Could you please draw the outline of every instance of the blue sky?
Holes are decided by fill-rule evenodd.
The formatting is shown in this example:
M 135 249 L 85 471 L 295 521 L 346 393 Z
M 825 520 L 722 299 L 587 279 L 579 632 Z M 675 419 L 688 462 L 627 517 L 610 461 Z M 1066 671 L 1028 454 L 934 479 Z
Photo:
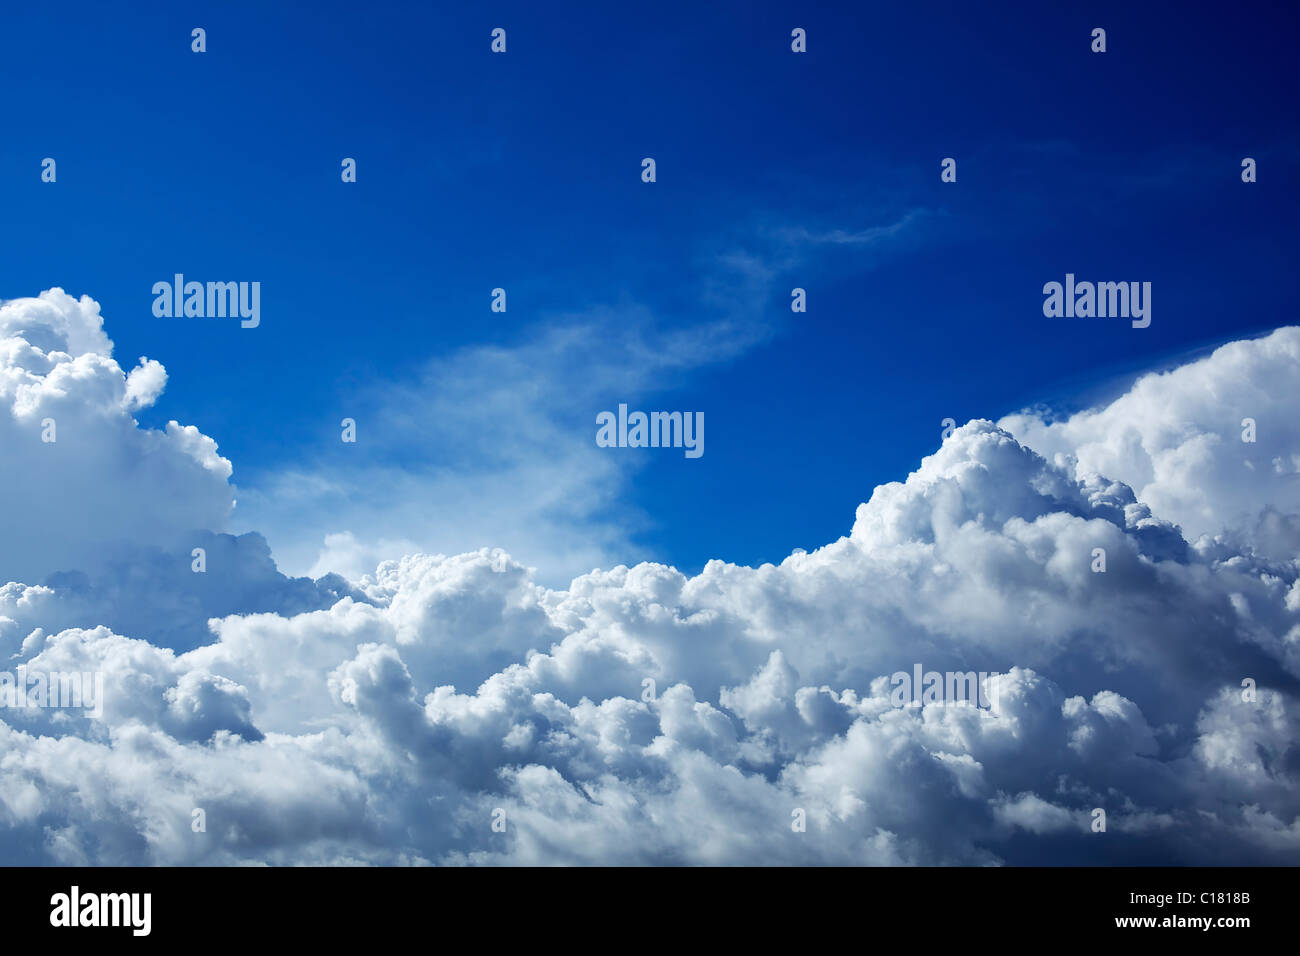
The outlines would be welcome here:
M 1152 864 L 1295 863 L 1300 852 L 1300 660 L 1300 333 L 1296 302 L 1296 15 L 1260 6 L 1033 4 L 1013 5 L 734 5 L 247 5 L 23 8 L 0 14 L 0 545 L 0 759 L 13 800 L 0 821 L 0 861 L 76 864 Z M 597 416 L 620 406 L 704 414 L 704 453 L 597 446 Z M 260 323 L 153 315 L 154 285 L 179 273 L 197 282 L 260 282 Z M 1042 287 L 1070 273 L 1085 281 L 1150 283 L 1150 320 L 1044 317 Z M 98 717 L 67 700 L 7 701 L 18 672 L 103 676 Z M 985 673 L 986 709 L 959 699 L 893 700 L 891 675 Z M 492 28 L 508 30 L 508 53 L 489 52 Z M 807 30 L 809 53 L 790 52 L 792 28 Z M 359 182 L 340 181 L 342 158 L 357 158 Z M 790 312 L 791 288 L 807 289 L 808 312 Z M 957 159 L 957 183 L 940 182 L 942 158 Z M 1108 52 L 1089 51 L 1093 28 L 1107 29 Z M 1258 161 L 1258 183 L 1241 181 L 1242 157 Z M 641 182 L 642 157 L 657 160 L 657 183 Z M 42 158 L 58 161 L 57 182 L 40 181 Z M 192 28 L 206 29 L 207 52 L 190 52 Z M 341 419 L 356 419 L 357 443 L 341 442 Z
M 0 299 L 58 286 L 99 300 L 123 364 L 145 354 L 167 366 L 168 391 L 141 423 L 194 423 L 234 462 L 244 526 L 263 528 L 277 554 L 304 556 L 324 532 L 373 530 L 319 502 L 288 510 L 276 496 L 305 472 L 327 481 L 362 454 L 377 498 L 396 475 L 414 475 L 393 509 L 440 508 L 436 485 L 420 500 L 421 476 L 450 469 L 483 487 L 483 515 L 507 504 L 515 489 L 493 484 L 498 434 L 535 426 L 513 401 L 460 410 L 452 427 L 423 413 L 446 405 L 449 375 L 466 404 L 503 369 L 526 366 L 533 375 L 515 398 L 547 423 L 518 480 L 546 483 L 551 440 L 594 454 L 595 413 L 618 407 L 704 411 L 707 453 L 696 461 L 672 451 L 602 450 L 613 470 L 557 494 L 593 497 L 561 522 L 577 538 L 599 524 L 606 557 L 658 559 L 692 572 L 713 556 L 751 565 L 836 539 L 876 484 L 901 478 L 939 444 L 940 420 L 999 416 L 1041 401 L 1066 410 L 1119 391 L 1136 373 L 1296 319 L 1294 55 L 1300 28 L 1269 5 L 1101 4 L 1063 10 L 1029 2 L 991 11 L 960 3 L 877 9 L 845 4 L 486 5 L 442 12 L 424 4 L 161 4 L 129 23 L 101 3 L 7 10 L 0 38 L 0 203 L 5 220 Z M 1153 282 L 1153 324 L 1043 318 L 1041 286 L 1064 276 Z M 150 287 L 179 271 L 196 280 L 261 281 L 263 324 L 154 318 Z M 535 562 L 542 545 L 467 515 L 443 541 L 435 528 L 414 535 L 427 551 L 500 544 Z M 337 422 L 361 409 L 358 447 L 340 447 Z M 567 328 L 583 338 L 576 351 L 535 346 Z M 1241 157 L 1259 161 L 1259 183 L 1240 182 Z M 790 314 L 793 286 L 808 289 L 809 312 Z M 790 29 L 807 29 L 809 53 L 790 53 Z M 489 31 L 508 30 L 508 53 L 489 53 Z M 342 157 L 358 159 L 358 183 L 340 183 Z M 507 288 L 509 312 L 489 311 L 490 289 Z M 958 183 L 940 183 L 939 161 L 957 158 Z M 40 183 L 40 160 L 58 160 L 58 183 Z M 1089 32 L 1107 29 L 1108 53 L 1090 53 Z M 208 53 L 190 52 L 192 27 L 207 29 Z M 641 183 L 640 160 L 657 160 L 658 182 Z M 517 361 L 481 361 L 489 345 Z M 660 356 L 643 364 L 629 342 Z

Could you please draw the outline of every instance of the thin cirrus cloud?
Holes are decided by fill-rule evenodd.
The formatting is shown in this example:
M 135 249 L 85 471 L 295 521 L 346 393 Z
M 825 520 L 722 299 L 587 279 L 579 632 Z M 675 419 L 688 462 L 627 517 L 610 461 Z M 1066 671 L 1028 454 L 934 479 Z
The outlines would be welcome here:
M 258 537 L 215 536 L 248 587 L 247 606 L 212 615 L 207 641 L 176 644 L 106 624 L 127 594 L 103 587 L 106 572 L 0 588 L 0 650 L 14 669 L 102 672 L 106 691 L 100 721 L 37 708 L 0 713 L 0 843 L 12 863 L 802 863 L 895 864 L 1300 862 L 1296 760 L 1300 570 L 1261 529 L 1261 515 L 1296 520 L 1289 492 L 1300 441 L 1266 397 L 1298 394 L 1300 329 L 1286 327 L 1137 385 L 1114 403 L 1051 426 L 1028 414 L 959 427 L 904 480 L 876 487 L 859 507 L 849 536 L 757 569 L 713 561 L 692 578 L 659 564 L 613 565 L 554 588 L 499 548 L 450 555 L 405 554 L 352 581 L 283 578 Z M 134 394 L 108 352 L 95 304 L 54 293 L 1 306 L 7 441 L 39 443 L 39 417 L 53 409 L 74 424 L 100 415 L 118 441 L 67 441 L 67 471 L 45 470 L 42 493 L 87 471 L 128 496 L 127 469 L 165 468 L 180 521 L 223 517 L 230 493 L 228 466 L 205 435 L 140 429 L 129 419 L 130 394 L 157 396 L 158 372 L 144 371 Z M 889 676 L 919 663 L 929 670 L 994 672 L 995 707 L 893 707 Z M 45 568 L 78 527 L 48 523 L 3 538 L 5 568 Z M 450 407 L 496 375 L 520 373 L 517 355 L 482 351 L 441 397 Z M 14 528 L 37 490 L 5 469 L 6 528 Z M 151 579 L 191 612 L 206 606 L 187 576 Z M 176 529 L 163 522 L 134 542 L 168 555 Z M 74 516 L 105 541 L 119 530 L 114 517 Z M 1224 422 L 1258 419 L 1257 442 L 1243 443 Z M 115 552 L 116 580 L 128 581 L 137 553 Z M 1195 397 L 1213 382 L 1225 386 L 1208 405 Z M 504 389 L 484 395 L 488 406 L 510 401 Z
M 926 209 L 912 209 L 885 225 L 857 230 L 757 229 L 702 256 L 699 303 L 707 318 L 667 326 L 647 307 L 634 303 L 557 316 L 512 346 L 473 346 L 429 362 L 418 381 L 377 384 L 355 397 L 356 416 L 368 448 L 365 459 L 326 457 L 256 474 L 241 492 L 241 526 L 267 534 L 282 565 L 313 577 L 331 571 L 354 577 L 409 550 L 452 551 L 499 545 L 540 571 L 546 584 L 559 586 L 585 570 L 643 555 L 635 540 L 649 519 L 624 501 L 624 488 L 639 464 L 627 457 L 612 458 L 593 445 L 595 413 L 619 402 L 668 393 L 696 373 L 725 364 L 781 334 L 787 311 L 772 309 L 772 298 L 789 294 L 777 281 L 797 269 L 810 268 L 809 247 L 820 243 L 867 244 L 884 256 L 891 240 L 917 241 Z
M 610 456 L 594 445 L 596 413 L 624 402 L 648 401 L 682 388 L 695 375 L 724 365 L 783 333 L 783 314 L 770 306 L 779 278 L 804 256 L 761 234 L 750 241 L 711 246 L 700 258 L 698 303 L 689 315 L 665 318 L 637 301 L 595 306 L 579 313 L 550 316 L 508 345 L 474 345 L 428 361 L 415 380 L 377 382 L 344 399 L 348 416 L 356 421 L 364 456 L 321 451 L 286 465 L 254 470 L 241 487 L 238 526 L 267 535 L 282 567 L 313 576 L 332 571 L 355 577 L 412 549 L 446 552 L 498 545 L 540 571 L 546 584 L 560 585 L 588 569 L 643 555 L 635 540 L 650 518 L 625 501 L 627 483 L 641 465 L 629 456 Z
M 621 505 L 620 494 L 635 462 L 606 455 L 594 444 L 596 411 L 664 392 L 695 370 L 732 359 L 772 333 L 763 323 L 745 324 L 730 318 L 670 330 L 655 326 L 646 310 L 633 306 L 562 318 L 512 347 L 474 346 L 428 363 L 418 381 L 377 384 L 356 397 L 354 417 L 366 456 L 326 456 L 258 475 L 240 493 L 241 522 L 266 534 L 284 565 L 315 575 L 328 570 L 356 576 L 412 547 L 444 551 L 500 545 L 546 571 L 551 584 L 633 552 L 631 537 L 645 518 Z

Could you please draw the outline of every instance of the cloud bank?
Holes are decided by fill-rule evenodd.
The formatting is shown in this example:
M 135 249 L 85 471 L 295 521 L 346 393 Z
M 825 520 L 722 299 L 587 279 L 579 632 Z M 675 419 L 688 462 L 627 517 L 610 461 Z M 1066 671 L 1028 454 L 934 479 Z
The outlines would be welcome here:
M 259 536 L 222 536 L 232 473 L 211 439 L 171 422 L 164 433 L 138 428 L 130 410 L 159 397 L 166 371 L 149 361 L 127 374 L 114 362 L 94 303 L 53 292 L 0 306 L 0 394 L 3 398 L 5 532 L 0 550 L 0 652 L 12 670 L 104 673 L 103 719 L 53 709 L 0 709 L 0 854 L 9 863 L 763 864 L 1299 863 L 1300 562 L 1292 543 L 1300 434 L 1285 406 L 1300 390 L 1300 328 L 1229 345 L 1181 370 L 1145 379 L 1113 404 L 1053 424 L 1031 413 L 963 425 L 903 481 L 876 487 L 839 541 L 758 569 L 712 561 L 694 578 L 650 562 L 588 573 L 555 590 L 499 549 L 388 560 L 359 578 L 285 579 Z M 918 664 L 927 670 L 995 673 L 996 706 L 895 706 L 889 676 Z M 188 570 L 187 528 L 209 528 L 209 571 L 243 583 L 233 591 Z M 59 458 L 41 462 L 40 419 L 59 419 Z M 1240 442 L 1241 418 L 1258 420 L 1257 443 Z M 107 563 L 92 543 L 126 540 Z M 122 606 L 147 591 L 149 604 L 132 616 Z M 165 480 L 167 502 L 149 496 Z

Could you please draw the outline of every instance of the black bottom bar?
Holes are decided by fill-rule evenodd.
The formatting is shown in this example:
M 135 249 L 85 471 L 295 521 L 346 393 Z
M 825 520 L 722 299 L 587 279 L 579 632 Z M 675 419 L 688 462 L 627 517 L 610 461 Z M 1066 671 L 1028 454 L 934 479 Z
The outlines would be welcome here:
M 27 937 L 176 941 L 200 938 L 212 942 L 374 943 L 393 934 L 427 934 L 430 945 L 451 943 L 444 933 L 495 947 L 510 941 L 614 945 L 635 940 L 698 944 L 708 937 L 728 944 L 781 931 L 805 935 L 809 945 L 860 945 L 885 940 L 924 945 L 962 943 L 981 946 L 1017 932 L 1054 934 L 1044 939 L 1132 938 L 1135 942 L 1209 940 L 1230 945 L 1294 928 L 1290 905 L 1294 870 L 1278 868 L 798 869 L 230 869 L 0 868 L 0 898 L 6 902 L 5 939 L 11 943 Z

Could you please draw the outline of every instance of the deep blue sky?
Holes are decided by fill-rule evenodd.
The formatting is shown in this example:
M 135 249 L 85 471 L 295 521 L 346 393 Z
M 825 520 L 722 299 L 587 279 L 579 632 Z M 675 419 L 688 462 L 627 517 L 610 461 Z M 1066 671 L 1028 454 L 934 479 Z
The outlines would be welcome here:
M 0 17 L 0 299 L 58 286 L 99 300 L 124 365 L 145 354 L 168 367 L 169 389 L 143 423 L 178 419 L 216 437 L 241 486 L 252 486 L 331 441 L 358 388 L 413 378 L 424 362 L 482 342 L 510 347 L 567 315 L 638 305 L 665 330 L 730 318 L 767 334 L 740 354 L 675 377 L 656 393 L 618 393 L 572 416 L 572 430 L 594 441 L 596 411 L 617 406 L 705 411 L 706 456 L 653 453 L 622 495 L 644 554 L 694 571 L 710 556 L 754 564 L 838 538 L 875 484 L 904 478 L 938 443 L 942 418 L 997 417 L 1038 401 L 1069 409 L 1123 385 L 1135 372 L 1296 320 L 1296 14 L 1289 4 L 918 4 L 691 3 L 617 4 L 238 3 L 9 5 Z M 189 278 L 262 281 L 262 327 L 153 318 L 151 285 L 180 271 Z M 1153 324 L 1043 318 L 1041 286 L 1070 270 L 1082 278 L 1153 282 Z M 714 293 L 736 287 L 726 256 L 761 264 L 769 279 L 727 306 Z M 873 242 L 805 241 L 902 224 Z M 359 183 L 339 182 L 341 157 L 358 158 Z M 791 287 L 808 289 L 808 314 L 789 313 Z M 508 54 L 489 53 L 489 32 L 508 29 Z M 1241 157 L 1259 161 L 1259 183 L 1240 182 Z M 507 287 L 509 313 L 490 313 L 488 294 Z M 809 53 L 790 53 L 790 29 L 807 29 Z M 640 182 L 641 157 L 657 158 L 658 183 Z M 958 183 L 940 183 L 939 161 L 957 158 Z M 1090 53 L 1090 30 L 1107 28 L 1108 53 Z M 44 156 L 59 161 L 54 187 L 38 180 Z M 207 29 L 208 53 L 189 52 L 193 26 Z

